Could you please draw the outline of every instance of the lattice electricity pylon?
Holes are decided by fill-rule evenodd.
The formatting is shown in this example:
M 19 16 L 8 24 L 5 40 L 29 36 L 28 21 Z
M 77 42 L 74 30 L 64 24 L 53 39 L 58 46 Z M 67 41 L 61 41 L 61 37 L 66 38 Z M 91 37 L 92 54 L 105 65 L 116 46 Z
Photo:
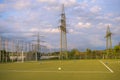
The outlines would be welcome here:
M 112 53 L 112 38 L 111 40 L 112 33 L 111 33 L 109 25 L 108 25 L 105 38 L 106 38 L 106 47 L 107 55 L 110 53 Z
M 67 34 L 66 25 L 66 18 L 64 9 L 64 5 L 63 3 L 62 8 L 61 21 L 61 25 L 59 26 L 60 28 L 60 55 L 59 59 L 67 58 L 66 59 L 68 58 L 67 49 L 67 39 L 66 32 Z

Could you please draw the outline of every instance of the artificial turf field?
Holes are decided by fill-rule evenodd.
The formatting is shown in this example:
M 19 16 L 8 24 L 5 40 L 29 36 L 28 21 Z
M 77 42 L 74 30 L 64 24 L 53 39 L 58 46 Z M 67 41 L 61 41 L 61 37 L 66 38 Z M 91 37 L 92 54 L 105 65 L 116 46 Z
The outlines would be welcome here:
M 61 60 L 55 61 L 46 61 L 32 62 L 28 62 L 20 63 L 22 62 L 16 63 L 0 63 L 0 80 L 120 80 L 120 60 L 118 59 L 116 60 L 69 60 L 59 61 Z M 61 67 L 61 70 L 58 70 L 59 67 Z

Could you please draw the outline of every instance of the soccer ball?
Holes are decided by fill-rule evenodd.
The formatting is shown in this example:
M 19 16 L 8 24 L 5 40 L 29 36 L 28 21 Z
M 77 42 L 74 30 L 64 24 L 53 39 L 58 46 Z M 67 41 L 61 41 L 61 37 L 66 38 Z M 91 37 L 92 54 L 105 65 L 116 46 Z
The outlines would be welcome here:
M 59 67 L 58 70 L 61 70 L 61 67 Z

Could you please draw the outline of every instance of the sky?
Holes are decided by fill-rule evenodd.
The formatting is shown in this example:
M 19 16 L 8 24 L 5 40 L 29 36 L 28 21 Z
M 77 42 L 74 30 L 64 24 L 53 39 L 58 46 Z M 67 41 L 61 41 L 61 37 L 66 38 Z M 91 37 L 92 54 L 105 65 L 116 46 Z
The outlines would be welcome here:
M 41 44 L 46 46 L 51 49 L 59 49 L 60 47 L 60 31 L 58 27 L 59 25 L 60 27 L 60 20 L 61 16 L 60 15 L 62 11 L 62 4 L 66 5 L 65 6 L 66 21 L 67 27 L 67 39 L 68 49 L 70 50 L 75 48 L 81 50 L 79 51 L 83 51 L 87 49 L 85 48 L 89 48 L 93 50 L 98 50 L 105 49 L 106 45 L 106 40 L 105 38 L 107 26 L 110 25 L 111 32 L 113 33 L 112 38 L 112 40 L 113 46 L 117 45 L 120 41 L 120 36 L 119 38 L 120 32 L 120 9 L 119 11 L 120 5 L 120 0 L 0 0 L 0 36 L 12 39 L 22 38 L 24 40 L 28 41 L 32 41 L 35 39 L 38 32 L 41 35 L 40 40 L 46 42 L 41 42 Z

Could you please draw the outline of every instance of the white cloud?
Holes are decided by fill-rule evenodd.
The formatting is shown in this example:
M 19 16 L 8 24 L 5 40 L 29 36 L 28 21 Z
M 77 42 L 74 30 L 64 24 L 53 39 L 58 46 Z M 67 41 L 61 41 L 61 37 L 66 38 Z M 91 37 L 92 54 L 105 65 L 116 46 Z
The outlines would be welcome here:
M 54 34 L 55 33 L 59 33 L 59 29 L 51 28 L 47 28 L 40 30 L 40 32 L 45 33 L 50 33 Z
M 107 23 L 103 25 L 106 26 L 112 27 L 112 24 L 111 23 Z
M 49 3 L 56 3 L 57 0 L 37 0 L 38 2 Z
M 83 9 L 83 10 L 87 8 L 88 7 L 88 3 L 86 2 L 82 2 L 78 4 L 75 4 L 77 5 L 73 8 L 76 9 Z
M 114 16 L 113 13 L 108 13 L 104 16 L 113 17 Z
M 93 25 L 90 23 L 85 23 L 79 22 L 76 26 L 80 28 L 89 28 Z
M 0 12 L 1 12 L 5 11 L 6 7 L 6 4 L 0 4 Z
M 83 18 L 84 17 L 79 17 L 79 15 L 76 19 L 80 20 L 80 22 Z
M 53 10 L 58 11 L 62 8 L 59 6 L 46 6 L 43 8 L 49 11 L 52 11 L 50 10 L 54 11 Z
M 120 15 L 119 17 L 115 17 L 114 20 L 115 21 L 119 21 L 120 23 Z
M 68 35 L 69 33 L 72 34 L 81 34 L 79 32 L 74 29 L 68 29 Z
M 59 29 L 55 28 L 48 28 L 40 29 L 36 27 L 29 29 L 29 32 L 40 32 L 41 35 L 41 33 L 44 34 L 48 34 L 46 35 L 50 34 L 56 34 L 60 32 Z M 49 35 L 49 36 L 50 36 L 51 35 Z
M 101 11 L 101 8 L 98 6 L 92 6 L 94 7 L 90 8 L 90 11 L 93 13 L 97 13 Z
M 97 26 L 98 29 L 101 29 L 106 30 L 108 25 L 111 27 L 112 27 L 112 24 L 108 23 L 99 23 Z
M 104 21 L 102 20 L 107 21 L 116 22 L 120 22 L 120 16 L 117 16 L 111 13 L 107 13 L 109 14 L 98 15 L 100 16 L 96 16 L 94 17 L 98 20 L 101 20 Z
M 51 29 L 51 32 L 54 33 L 59 33 L 59 30 L 57 29 Z
M 97 1 L 95 0 L 91 0 L 92 3 L 95 3 Z
M 98 15 L 100 16 L 96 16 L 94 17 L 98 20 L 101 20 L 104 21 L 102 20 L 107 21 L 114 21 L 115 19 L 114 18 L 115 16 L 113 14 L 109 13 L 108 14 Z
M 84 9 L 88 7 L 88 4 L 86 3 L 82 3 L 81 6 L 82 9 Z
M 35 28 L 31 27 L 31 29 L 29 31 L 35 32 L 39 32 L 44 34 L 45 33 L 53 34 L 51 33 L 55 34 L 53 33 L 59 33 L 59 29 L 58 28 L 54 28 L 50 25 L 51 26 L 47 25 L 48 26 L 43 25 L 41 25 L 46 27 L 40 27 L 38 24 L 37 27 L 33 27 Z
M 96 19 L 105 20 L 109 20 L 109 17 L 107 16 L 103 16 L 105 15 L 101 16 L 103 15 L 99 16 L 96 16 Z
M 78 1 L 74 0 L 60 0 L 58 1 L 62 4 L 65 4 L 65 6 L 71 6 L 76 5 L 74 4 Z
M 64 4 L 65 8 L 68 7 L 72 6 L 76 4 L 76 0 L 36 0 L 41 3 L 39 4 L 43 3 L 46 3 L 48 5 L 44 5 L 44 7 L 43 8 L 49 11 L 55 11 L 53 10 L 57 11 L 61 11 L 62 10 L 61 6 L 62 8 L 62 4 Z
M 52 49 L 57 48 L 52 44 L 50 43 L 52 42 L 45 42 L 40 44 L 44 46 L 42 47 L 49 49 L 49 50 Z
M 40 30 L 37 28 L 32 28 L 28 31 L 33 32 L 38 32 Z
M 89 40 L 90 43 L 95 48 L 95 47 L 105 46 L 105 41 L 102 40 L 105 37 L 101 36 L 101 35 L 95 34 L 95 35 L 92 35 L 93 38 L 89 38 L 88 40 Z M 93 38 L 94 38 L 94 39 Z
M 74 33 L 74 30 L 73 29 L 69 29 L 70 34 L 71 33 Z
M 115 36 L 119 37 L 120 33 L 120 25 L 114 26 L 117 27 L 112 29 L 113 35 L 114 36 Z
M 30 1 L 21 0 L 17 0 L 17 2 L 16 0 L 12 6 L 14 6 L 12 7 L 18 10 L 26 9 L 27 8 L 31 6 L 32 4 L 32 2 Z
M 75 5 L 74 4 L 78 1 L 74 0 L 37 0 L 38 2 L 51 4 L 63 4 L 68 7 L 69 6 Z
M 50 47 L 55 48 L 59 40 L 59 29 L 57 29 L 57 26 L 60 24 L 56 23 L 60 20 L 60 15 L 59 15 L 61 12 L 57 10 L 61 10 L 61 7 L 64 2 L 65 6 L 66 7 L 67 7 L 66 11 L 67 23 L 68 24 L 70 25 L 68 31 L 69 36 L 70 34 L 70 38 L 72 37 L 71 43 L 68 38 L 68 42 L 71 45 L 67 48 L 73 47 L 71 48 L 77 48 L 80 46 L 83 48 L 89 47 L 87 46 L 93 47 L 102 46 L 104 40 L 100 39 L 104 37 L 108 24 L 111 23 L 110 26 L 111 27 L 112 25 L 111 31 L 114 32 L 119 33 L 119 26 L 120 18 L 117 14 L 116 16 L 116 12 L 108 13 L 100 12 L 102 10 L 100 6 L 95 6 L 92 4 L 99 5 L 94 2 L 97 0 L 83 0 L 79 2 L 76 1 L 78 0 L 37 0 L 40 2 L 36 2 L 36 0 L 13 0 L 9 0 L 5 3 L 1 3 L 0 6 L 0 12 L 2 11 L 3 13 L 1 13 L 2 17 L 0 20 L 0 24 L 1 24 L 0 28 L 0 32 L 13 32 L 22 31 L 39 32 L 44 35 L 47 36 L 47 41 L 50 42 Z M 94 13 L 99 13 L 97 12 L 103 13 L 101 14 L 96 14 Z M 93 40 L 93 37 L 97 38 L 96 40 Z M 95 44 L 94 42 L 96 41 L 98 43 Z M 25 36 L 30 36 L 31 34 L 27 35 Z M 97 37 L 97 35 L 99 35 L 101 36 Z M 88 36 L 87 38 L 83 36 Z M 22 36 L 22 34 L 19 35 Z M 55 15 L 58 14 L 57 16 Z M 53 37 L 52 39 L 50 38 Z M 55 43 L 52 42 L 57 42 Z M 84 42 L 89 42 L 87 43 Z M 70 19 L 70 23 L 69 21 Z M 56 29 L 55 27 L 56 25 Z M 89 28 L 89 32 L 88 30 Z

